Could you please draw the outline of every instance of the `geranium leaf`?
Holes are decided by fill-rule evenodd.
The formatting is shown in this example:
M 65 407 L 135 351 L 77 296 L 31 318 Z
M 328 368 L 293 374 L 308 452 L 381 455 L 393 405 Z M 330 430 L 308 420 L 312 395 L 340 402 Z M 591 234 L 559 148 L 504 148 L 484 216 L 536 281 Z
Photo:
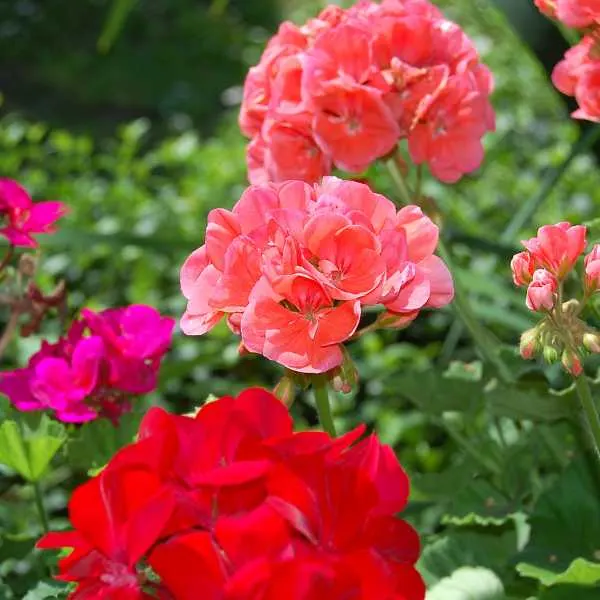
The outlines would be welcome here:
M 449 577 L 443 579 L 427 592 L 426 600 L 505 600 L 506 596 L 502 582 L 493 571 L 479 567 L 464 567 L 457 570 Z

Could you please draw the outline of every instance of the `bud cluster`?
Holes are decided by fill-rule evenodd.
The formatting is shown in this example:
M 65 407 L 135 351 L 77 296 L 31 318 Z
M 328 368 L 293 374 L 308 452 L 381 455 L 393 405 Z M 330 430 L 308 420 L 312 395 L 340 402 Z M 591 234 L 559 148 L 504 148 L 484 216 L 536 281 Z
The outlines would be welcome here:
M 527 286 L 526 305 L 530 310 L 543 314 L 543 319 L 534 327 L 521 335 L 520 352 L 524 359 L 532 359 L 541 354 L 548 363 L 560 361 L 564 368 L 575 377 L 583 372 L 582 359 L 586 352 L 600 353 L 600 333 L 581 320 L 580 316 L 588 301 L 600 288 L 600 245 L 596 244 L 584 258 L 583 293 L 581 301 L 576 299 L 563 300 L 563 285 L 566 278 L 572 273 L 579 258 L 584 252 L 586 245 L 586 226 L 572 226 L 566 222 L 539 228 L 537 236 L 522 242 L 526 250 L 515 255 L 511 262 L 513 281 L 519 287 Z

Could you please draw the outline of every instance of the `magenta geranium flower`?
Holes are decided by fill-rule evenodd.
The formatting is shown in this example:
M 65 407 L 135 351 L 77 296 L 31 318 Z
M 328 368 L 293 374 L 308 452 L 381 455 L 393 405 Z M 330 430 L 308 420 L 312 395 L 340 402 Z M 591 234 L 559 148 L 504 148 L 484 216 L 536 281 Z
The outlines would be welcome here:
M 54 223 L 68 211 L 63 203 L 56 201 L 47 201 L 34 203 L 25 189 L 15 181 L 10 179 L 0 179 L 0 215 L 4 221 L 4 226 L 0 228 L 0 232 L 13 246 L 28 247 L 38 247 L 34 234 L 53 233 L 55 230 Z

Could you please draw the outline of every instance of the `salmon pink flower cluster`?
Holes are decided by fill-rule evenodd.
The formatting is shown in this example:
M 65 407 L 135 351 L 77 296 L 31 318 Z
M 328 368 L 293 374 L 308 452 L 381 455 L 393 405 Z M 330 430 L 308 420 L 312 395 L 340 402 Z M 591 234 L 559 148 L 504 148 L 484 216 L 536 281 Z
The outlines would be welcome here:
M 514 284 L 521 287 L 527 286 L 526 305 L 531 311 L 541 312 L 544 316 L 537 326 L 523 333 L 521 341 L 521 353 L 524 358 L 534 358 L 540 351 L 550 363 L 560 358 L 565 368 L 576 376 L 582 372 L 582 361 L 585 351 L 600 352 L 600 337 L 596 331 L 579 318 L 582 311 L 590 297 L 600 289 L 600 245 L 596 244 L 584 259 L 583 298 L 566 300 L 562 297 L 564 280 L 574 271 L 577 262 L 585 251 L 587 230 L 585 226 L 562 222 L 555 225 L 547 225 L 540 228 L 535 237 L 522 242 L 526 249 L 513 257 L 511 266 Z
M 246 79 L 239 123 L 243 133 L 252 139 L 246 151 L 251 183 L 297 179 L 313 182 L 330 173 L 334 167 L 355 173 L 363 171 L 374 161 L 393 152 L 400 140 L 407 140 L 409 153 L 415 164 L 427 164 L 434 176 L 445 182 L 454 182 L 479 167 L 483 159 L 482 136 L 495 127 L 495 118 L 489 100 L 493 85 L 491 73 L 481 62 L 473 43 L 457 25 L 445 19 L 438 9 L 426 0 L 384 0 L 380 3 L 361 1 L 348 10 L 332 5 L 301 27 L 285 21 L 269 43 L 258 65 L 251 69 Z
M 293 597 L 299 600 L 351 598 L 358 600 L 424 600 L 425 588 L 414 566 L 419 554 L 419 537 L 409 525 L 395 516 L 406 506 L 409 482 L 392 450 L 372 435 L 361 439 L 363 427 L 334 440 L 321 431 L 293 433 L 291 418 L 282 403 L 265 390 L 248 389 L 236 398 L 225 397 L 204 406 L 195 417 L 172 415 L 158 408 L 151 409 L 142 421 L 137 441 L 121 450 L 100 474 L 77 489 L 70 500 L 69 513 L 74 531 L 48 533 L 37 545 L 42 548 L 72 548 L 72 552 L 60 560 L 58 579 L 77 584 L 70 598 L 195 600 L 200 596 L 206 600 L 264 600 Z
M 105 310 L 99 313 L 84 309 L 82 319 L 73 322 L 67 334 L 55 343 L 43 342 L 40 350 L 31 357 L 26 368 L 0 373 L 0 392 L 6 394 L 17 409 L 23 411 L 49 410 L 59 421 L 79 423 L 105 417 L 116 423 L 123 412 L 130 410 L 132 396 L 148 393 L 156 388 L 158 371 L 162 358 L 170 346 L 174 319 L 161 316 L 155 309 L 144 305 L 132 305 L 125 308 Z
M 8 240 L 12 246 L 25 247 L 37 247 L 38 243 L 33 236 L 36 234 L 51 233 L 55 232 L 54 223 L 66 213 L 66 206 L 60 202 L 52 201 L 34 203 L 26 190 L 15 181 L 10 179 L 0 179 L 0 230 L 0 234 Z
M 536 4 L 541 11 L 548 16 L 558 20 L 568 27 L 579 29 L 585 34 L 579 43 L 565 53 L 564 59 L 556 65 L 552 74 L 552 80 L 557 89 L 564 94 L 576 98 L 579 108 L 571 114 L 574 118 L 598 122 L 600 121 L 600 39 L 598 35 L 600 31 L 600 2 L 596 0 L 536 0 Z
M 189 303 L 181 321 L 181 329 L 188 335 L 203 335 L 225 316 L 230 328 L 241 336 L 244 347 L 298 372 L 317 373 L 329 371 L 343 363 L 343 353 L 340 345 L 356 332 L 364 306 L 383 305 L 382 324 L 407 324 L 425 307 L 440 307 L 450 302 L 453 296 L 453 283 L 446 265 L 434 254 L 438 240 L 438 228 L 417 206 L 407 206 L 398 211 L 390 200 L 371 191 L 365 184 L 328 177 L 314 187 L 299 181 L 257 185 L 248 188 L 232 210 L 216 209 L 209 214 L 205 244 L 191 254 L 181 269 L 181 288 Z

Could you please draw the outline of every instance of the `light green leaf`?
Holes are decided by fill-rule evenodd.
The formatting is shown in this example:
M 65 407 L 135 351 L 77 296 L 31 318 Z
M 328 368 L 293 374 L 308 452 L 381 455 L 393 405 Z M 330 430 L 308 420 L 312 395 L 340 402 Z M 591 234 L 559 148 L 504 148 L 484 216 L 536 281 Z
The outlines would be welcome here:
M 443 579 L 427 592 L 426 600 L 505 600 L 505 594 L 503 585 L 500 579 L 493 571 L 479 567 L 464 567 L 457 570 L 449 577 Z
M 539 567 L 528 563 L 519 563 L 516 568 L 522 576 L 536 579 L 546 586 L 551 586 L 559 584 L 573 584 L 585 586 L 594 586 L 600 583 L 600 563 L 593 563 L 584 559 L 580 558 L 573 561 L 569 567 L 564 572 L 557 574 L 544 568 Z
M 58 423 L 54 422 L 44 414 L 34 430 L 26 426 L 21 427 L 14 420 L 6 420 L 0 427 L 0 462 L 19 473 L 22 477 L 31 482 L 36 482 L 44 475 L 51 461 L 66 440 L 67 436 L 64 427 Z
M 66 598 L 68 589 L 66 586 L 51 582 L 42 582 L 37 583 L 36 587 L 27 592 L 23 599 L 24 600 L 43 600 L 55 598 Z
M 123 27 L 128 16 L 136 4 L 137 0 L 113 0 L 110 10 L 98 42 L 99 51 L 106 52 L 110 49 Z

